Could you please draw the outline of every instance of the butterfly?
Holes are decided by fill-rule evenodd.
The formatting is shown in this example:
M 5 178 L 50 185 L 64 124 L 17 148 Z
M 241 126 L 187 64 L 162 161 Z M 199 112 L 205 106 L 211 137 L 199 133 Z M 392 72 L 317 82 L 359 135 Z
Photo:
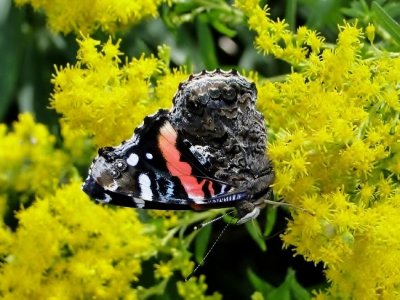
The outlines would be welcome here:
M 190 76 L 187 80 L 181 83 L 173 99 L 173 107 L 169 110 L 161 109 L 153 115 L 145 117 L 142 125 L 135 129 L 132 138 L 122 142 L 119 146 L 100 148 L 90 167 L 88 176 L 82 187 L 83 191 L 99 202 L 135 208 L 171 210 L 191 210 L 200 211 L 209 209 L 231 207 L 235 208 L 239 225 L 257 217 L 261 209 L 271 200 L 274 175 L 272 165 L 266 154 L 266 133 L 263 116 L 256 108 L 257 92 L 255 84 L 250 82 L 235 70 L 225 72 L 218 69 L 211 72 L 204 71 Z

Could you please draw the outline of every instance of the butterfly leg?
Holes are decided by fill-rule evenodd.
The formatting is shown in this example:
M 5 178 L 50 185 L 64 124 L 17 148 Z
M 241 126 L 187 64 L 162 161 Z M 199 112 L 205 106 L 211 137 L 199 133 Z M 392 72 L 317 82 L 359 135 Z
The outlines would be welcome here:
M 255 219 L 259 214 L 262 208 L 264 208 L 266 204 L 264 200 L 270 201 L 272 198 L 273 193 L 272 189 L 269 189 L 264 196 L 254 201 L 249 200 L 243 201 L 237 206 L 236 207 L 238 220 L 236 224 L 238 225 L 241 224 L 245 223 L 250 220 Z
M 273 183 L 274 177 L 274 173 L 272 167 L 267 170 L 266 174 L 250 182 L 247 188 L 247 192 L 249 196 L 249 200 L 243 201 L 236 207 L 238 220 L 237 224 L 242 224 L 252 219 L 256 218 L 259 214 L 261 209 L 266 206 L 265 200 L 269 200 L 272 199 L 273 193 L 272 188 L 269 186 Z

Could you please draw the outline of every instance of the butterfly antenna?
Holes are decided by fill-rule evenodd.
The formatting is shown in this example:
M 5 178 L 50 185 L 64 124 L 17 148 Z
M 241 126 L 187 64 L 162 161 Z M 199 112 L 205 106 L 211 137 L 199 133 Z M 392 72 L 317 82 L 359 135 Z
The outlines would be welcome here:
M 231 223 L 226 223 L 226 224 L 218 236 L 215 240 L 212 245 L 207 252 L 201 261 L 195 268 L 185 279 L 186 283 L 192 277 L 203 264 L 206 260 L 209 255 L 212 251 L 215 246 L 218 242 L 219 240 L 230 224 Z
M 233 209 L 232 211 L 225 213 L 218 217 L 206 222 L 201 224 L 198 226 L 194 226 L 193 230 L 199 230 L 205 227 L 206 226 L 211 224 L 225 217 L 226 216 L 230 215 L 235 212 L 234 211 Z
M 223 218 L 226 214 L 222 215 L 221 216 L 211 220 L 207 222 L 203 223 L 198 226 L 194 226 L 193 230 L 194 229 L 195 230 L 199 230 L 206 226 L 211 224 Z
M 276 206 L 284 206 L 296 209 L 297 210 L 299 210 L 309 214 L 313 216 L 316 214 L 302 207 L 292 204 L 285 202 L 279 202 L 266 199 L 265 199 L 262 201 L 266 204 L 268 204 Z
M 285 229 L 280 229 L 282 230 L 279 230 L 273 234 L 268 236 L 263 240 L 266 241 L 270 240 L 283 233 L 284 231 L 285 233 Z

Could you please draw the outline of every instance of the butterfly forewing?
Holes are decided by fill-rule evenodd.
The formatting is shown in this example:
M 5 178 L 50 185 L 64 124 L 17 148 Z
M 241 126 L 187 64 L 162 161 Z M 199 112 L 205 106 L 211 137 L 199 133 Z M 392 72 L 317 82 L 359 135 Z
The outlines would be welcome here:
M 209 205 L 216 207 L 233 206 L 230 203 L 245 199 L 247 194 L 243 191 L 238 191 L 233 187 L 216 179 L 212 178 L 188 147 L 183 141 L 183 137 L 176 131 L 172 127 L 168 120 L 167 111 L 161 110 L 154 115 L 145 119 L 143 126 L 137 129 L 133 137 L 118 147 L 99 151 L 99 155 L 93 162 L 90 174 L 84 186 L 84 190 L 90 194 L 95 185 L 97 192 L 91 194 L 97 199 L 119 205 L 133 207 L 158 209 L 202 209 Z

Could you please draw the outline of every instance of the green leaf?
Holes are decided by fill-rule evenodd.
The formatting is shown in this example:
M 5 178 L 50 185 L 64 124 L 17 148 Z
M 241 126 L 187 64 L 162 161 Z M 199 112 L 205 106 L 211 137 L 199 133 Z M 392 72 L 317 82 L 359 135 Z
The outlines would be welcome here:
M 341 12 L 348 16 L 354 18 L 363 19 L 366 17 L 365 16 L 369 15 L 369 8 L 365 0 L 362 0 L 358 1 L 352 1 L 349 8 L 343 8 L 342 7 Z
M 290 293 L 290 291 L 287 285 L 286 284 L 282 284 L 282 285 L 275 289 L 271 292 L 268 294 L 267 299 L 272 300 L 291 300 Z
M 275 289 L 275 287 L 267 282 L 263 280 L 250 269 L 247 269 L 247 276 L 251 284 L 255 290 L 261 292 L 264 296 L 268 294 Z
M 277 209 L 274 207 L 268 207 L 266 210 L 266 221 L 263 235 L 266 237 L 270 235 L 272 231 L 276 221 L 277 217 Z
M 400 3 L 388 3 L 384 5 L 384 7 L 385 11 L 389 12 L 391 17 L 394 18 L 400 16 Z
M 340 12 L 341 6 L 341 1 L 333 0 L 326 0 L 322 1 L 313 1 L 307 5 L 308 7 L 306 16 L 307 20 L 307 27 L 316 29 L 325 26 L 331 27 L 342 21 L 342 16 Z
M 297 0 L 286 0 L 285 19 L 288 24 L 289 24 L 290 30 L 294 32 L 296 28 L 296 16 Z
M 236 34 L 236 30 L 233 29 L 227 26 L 231 26 L 235 23 L 233 14 L 232 16 L 223 11 L 219 10 L 210 10 L 207 14 L 208 21 L 214 28 L 215 29 L 221 33 L 229 37 L 234 37 Z
M 400 25 L 381 7 L 375 0 L 372 4 L 372 10 L 375 16 L 375 20 L 377 24 L 383 28 L 393 39 L 396 43 L 400 45 Z
M 212 224 L 210 224 L 200 229 L 202 230 L 197 234 L 195 241 L 195 248 L 194 252 L 196 261 L 199 263 L 202 261 L 207 250 L 212 230 Z
M 228 27 L 223 23 L 221 22 L 217 19 L 212 19 L 211 22 L 212 26 L 219 32 L 229 37 L 233 37 L 236 35 L 236 31 Z
M 264 281 L 251 270 L 247 270 L 247 274 L 250 282 L 255 290 L 262 293 L 265 299 L 272 300 L 308 300 L 311 298 L 309 292 L 298 283 L 296 279 L 294 270 L 288 269 L 287 274 L 283 283 L 277 287 L 275 287 L 268 283 Z
M 290 289 L 292 297 L 292 299 L 299 300 L 309 300 L 311 297 L 309 292 L 303 287 L 299 284 L 295 276 L 295 271 L 291 269 L 289 269 L 287 275 L 286 280 L 291 282 L 290 283 Z
M 207 17 L 204 15 L 200 15 L 197 19 L 196 23 L 197 35 L 199 41 L 200 51 L 202 58 L 206 68 L 210 70 L 217 68 L 218 64 L 217 60 L 214 40 L 211 31 L 207 22 Z
M 298 283 L 296 279 L 294 270 L 288 268 L 288 271 L 284 282 L 278 287 L 270 293 L 268 295 L 268 299 L 277 300 L 285 299 L 292 300 L 309 300 L 310 296 L 309 292 L 305 289 Z
M 247 222 L 246 221 L 245 226 L 248 232 L 253 239 L 258 245 L 262 251 L 266 251 L 267 248 L 266 243 L 262 235 L 260 227 L 258 222 L 255 219 L 251 222 Z
M 173 21 L 172 11 L 171 13 L 167 5 L 162 5 L 161 8 L 161 15 L 160 13 L 161 18 L 166 25 L 166 26 L 170 28 L 174 28 L 175 26 L 175 25 Z
M 198 9 L 199 4 L 193 1 L 194 2 L 190 2 L 182 2 L 181 3 L 177 2 L 177 4 L 175 4 L 173 9 L 176 14 L 178 15 L 186 13 L 190 13 L 194 11 L 197 7 Z

